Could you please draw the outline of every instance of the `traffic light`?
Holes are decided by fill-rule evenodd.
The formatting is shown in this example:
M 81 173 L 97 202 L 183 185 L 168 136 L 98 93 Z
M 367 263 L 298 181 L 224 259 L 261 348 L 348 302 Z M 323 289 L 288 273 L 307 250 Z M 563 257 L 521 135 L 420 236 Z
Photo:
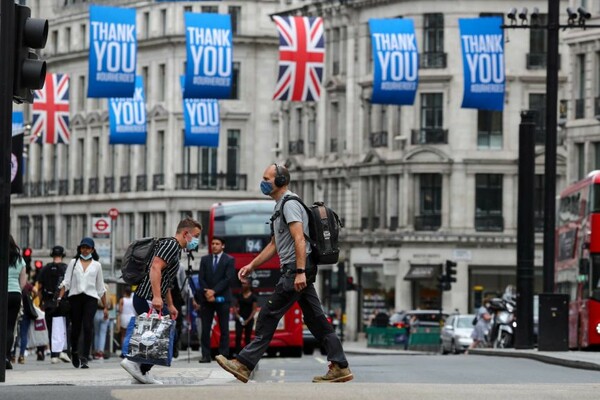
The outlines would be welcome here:
M 451 285 L 448 279 L 448 276 L 444 275 L 438 275 L 438 281 L 437 288 L 441 291 L 447 291 L 451 290 Z
M 457 273 L 456 269 L 457 263 L 450 260 L 446 260 L 445 269 L 445 274 L 449 283 L 457 282 L 457 280 L 455 276 Z
M 17 103 L 33 103 L 33 94 L 32 90 L 43 88 L 46 74 L 46 62 L 38 59 L 37 55 L 30 50 L 35 49 L 43 49 L 46 43 L 48 32 L 48 19 L 31 18 L 31 11 L 28 7 L 15 4 L 14 59 L 13 92 L 13 101 Z
M 32 249 L 28 247 L 23 250 L 22 255 L 26 265 L 27 270 L 29 271 L 31 267 L 31 263 Z
M 41 269 L 43 266 L 43 262 L 40 260 L 36 260 L 34 263 L 34 265 L 36 269 L 37 270 Z
M 346 290 L 349 291 L 353 291 L 357 290 L 357 285 L 355 284 L 352 276 L 347 276 L 346 281 Z

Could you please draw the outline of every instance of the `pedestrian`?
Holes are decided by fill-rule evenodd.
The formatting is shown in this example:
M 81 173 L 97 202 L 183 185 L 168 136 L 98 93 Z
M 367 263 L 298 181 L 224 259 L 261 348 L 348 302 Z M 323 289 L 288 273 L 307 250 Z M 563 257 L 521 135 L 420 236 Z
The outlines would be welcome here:
M 108 313 L 104 313 L 104 306 L 101 300 L 97 300 L 97 309 L 94 316 L 94 347 L 95 351 L 93 356 L 94 360 L 104 360 L 105 356 L 104 351 L 106 343 L 107 332 L 111 322 L 109 318 Z M 112 302 L 108 290 L 108 286 L 104 284 L 106 300 L 106 304 L 109 311 L 113 309 Z
M 135 310 L 133 306 L 133 302 L 132 291 L 130 286 L 125 286 L 123 296 L 120 298 L 118 306 L 119 319 L 120 329 L 120 339 L 121 349 L 123 349 L 124 341 L 127 330 L 132 317 L 136 316 Z M 123 353 L 120 357 L 124 357 Z
M 237 297 L 237 303 L 235 308 L 236 326 L 236 337 L 235 342 L 236 350 L 236 354 L 241 351 L 242 333 L 244 334 L 244 345 L 250 344 L 252 330 L 254 325 L 254 317 L 257 311 L 257 296 L 252 291 L 251 283 L 247 280 L 241 284 L 241 291 Z
M 51 354 L 51 363 L 55 364 L 62 361 L 67 363 L 71 361 L 70 357 L 63 351 L 67 345 L 67 316 L 55 316 L 52 311 L 57 305 L 55 301 L 58 297 L 60 292 L 59 286 L 64 279 L 67 267 L 63 260 L 66 255 L 64 247 L 56 244 L 52 249 L 50 255 L 52 262 L 45 265 L 36 276 L 41 309 L 45 311 L 45 319 L 48 332 Z M 37 349 L 38 360 L 43 361 L 44 357 L 44 347 L 42 346 Z
M 30 316 L 26 315 L 28 314 L 24 312 L 21 314 L 21 318 L 19 322 L 19 333 L 18 337 L 19 339 L 19 349 L 18 364 L 25 364 L 25 353 L 27 348 L 28 342 L 28 333 L 30 325 L 32 320 Z M 33 300 L 37 295 L 37 288 L 27 279 L 26 283 L 22 290 L 22 298 L 23 306 L 25 306 L 26 296 Z M 13 351 L 11 359 L 11 363 L 15 363 L 16 340 L 13 346 Z
M 13 346 L 15 335 L 15 328 L 18 316 L 21 306 L 21 302 L 22 290 L 25 286 L 27 282 L 26 264 L 21 255 L 19 248 L 11 234 L 9 239 L 8 254 L 8 290 L 6 322 L 6 344 L 4 358 L 5 356 L 5 369 L 13 369 L 9 355 Z
M 93 239 L 89 237 L 84 237 L 77 248 L 75 258 L 69 263 L 62 283 L 58 300 L 62 299 L 67 291 L 70 305 L 71 335 L 71 363 L 76 368 L 89 369 L 88 363 L 93 336 L 94 316 L 96 312 L 98 301 L 102 302 L 104 319 L 108 319 L 108 305 L 102 269 Z M 83 329 L 83 348 L 79 352 L 79 339 Z
M 477 347 L 488 342 L 489 338 L 489 334 L 491 322 L 491 314 L 489 310 L 490 304 L 490 298 L 485 298 L 482 305 L 478 310 L 475 319 L 475 326 L 471 334 L 471 338 L 474 339 L 465 352 L 467 355 L 469 350 Z
M 309 216 L 301 203 L 291 200 L 286 203 L 283 212 L 288 225 L 283 222 L 281 206 L 284 197 L 295 195 L 289 190 L 290 174 L 286 167 L 274 164 L 266 168 L 260 186 L 262 193 L 276 200 L 272 222 L 272 235 L 271 240 L 258 256 L 239 270 L 238 277 L 242 282 L 247 280 L 254 269 L 273 257 L 277 252 L 281 263 L 281 276 L 272 295 L 261 309 L 256 326 L 256 337 L 232 360 L 217 355 L 216 359 L 220 366 L 243 382 L 248 382 L 251 373 L 266 350 L 280 320 L 297 300 L 304 315 L 304 321 L 314 336 L 327 351 L 327 358 L 330 363 L 328 372 L 322 376 L 315 376 L 312 382 L 345 382 L 353 379 L 340 339 L 336 335 L 332 326 L 327 320 L 312 281 L 316 268 L 310 257 L 311 247 L 304 239 L 309 233 Z M 311 272 L 311 281 L 307 281 L 306 271 Z
M 199 361 L 201 363 L 209 363 L 211 359 L 210 337 L 213 318 L 216 312 L 220 329 L 219 353 L 225 357 L 229 357 L 229 317 L 232 297 L 230 285 L 235 276 L 235 269 L 234 258 L 224 252 L 225 243 L 223 238 L 213 237 L 211 243 L 211 253 L 202 257 L 200 262 L 199 277 L 200 285 L 204 290 L 197 292 L 196 300 L 200 305 L 200 316 L 202 321 L 201 342 L 202 355 Z
M 171 288 L 178 272 L 182 247 L 192 251 L 197 248 L 202 228 L 199 222 L 189 217 L 180 221 L 177 227 L 175 236 L 161 239 L 155 247 L 148 269 L 148 273 L 137 287 L 133 296 L 133 304 L 136 314 L 148 313 L 152 310 L 162 311 L 169 314 L 173 321 L 178 318 L 178 312 L 173 303 Z M 139 382 L 145 384 L 162 384 L 162 382 L 153 378 L 150 372 L 152 365 L 148 364 L 141 364 L 124 358 L 120 365 Z

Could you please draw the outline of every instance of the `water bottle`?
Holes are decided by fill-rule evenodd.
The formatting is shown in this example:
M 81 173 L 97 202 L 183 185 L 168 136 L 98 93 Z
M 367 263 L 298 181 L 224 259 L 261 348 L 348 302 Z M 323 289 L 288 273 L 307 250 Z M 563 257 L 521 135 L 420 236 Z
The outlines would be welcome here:
M 225 300 L 226 299 L 222 296 L 218 296 L 215 298 L 215 302 L 218 303 L 223 303 Z

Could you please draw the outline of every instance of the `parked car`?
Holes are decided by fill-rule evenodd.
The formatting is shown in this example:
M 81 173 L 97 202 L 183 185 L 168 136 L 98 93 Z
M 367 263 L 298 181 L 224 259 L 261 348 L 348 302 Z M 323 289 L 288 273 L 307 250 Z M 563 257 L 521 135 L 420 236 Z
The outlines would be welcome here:
M 473 323 L 475 315 L 473 314 L 455 314 L 448 317 L 441 331 L 440 338 L 441 346 L 440 346 L 442 355 L 450 352 L 456 354 L 464 351 L 471 345 L 472 341 L 471 334 L 474 328 Z
M 418 325 L 419 326 L 441 326 L 448 315 L 438 310 L 411 310 L 409 311 L 402 311 L 394 313 L 389 320 L 390 325 L 400 328 Z

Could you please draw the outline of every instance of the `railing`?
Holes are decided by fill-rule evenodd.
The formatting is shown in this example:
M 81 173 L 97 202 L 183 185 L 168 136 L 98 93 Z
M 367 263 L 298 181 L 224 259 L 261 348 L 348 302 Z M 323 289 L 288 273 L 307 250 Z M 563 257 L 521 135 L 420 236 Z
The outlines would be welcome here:
M 527 69 L 545 69 L 547 65 L 547 53 L 527 53 L 526 58 Z M 560 69 L 561 61 L 561 55 L 559 54 L 557 62 L 558 69 Z
M 145 175 L 137 175 L 136 178 L 136 191 L 146 191 L 147 189 L 147 176 Z
M 414 227 L 415 231 L 433 231 L 438 230 L 441 226 L 441 215 L 433 214 L 435 215 L 423 215 L 415 216 L 414 223 Z
M 114 193 L 115 189 L 115 181 L 114 177 L 105 177 L 104 180 L 104 193 Z
M 411 142 L 413 145 L 424 144 L 448 144 L 448 130 L 444 129 L 436 128 L 422 128 L 418 129 L 412 130 L 411 135 Z
M 131 190 L 131 181 L 130 176 L 121 176 L 120 179 L 120 192 L 124 193 L 126 192 L 130 192 Z
M 185 174 L 176 174 L 176 190 L 247 190 L 247 174 L 225 174 L 227 173 L 209 174 L 205 173 L 199 174 L 194 174 L 189 173 Z
M 153 177 L 153 186 L 152 186 L 154 191 L 159 190 L 164 190 L 164 174 L 154 174 Z
M 384 131 L 380 132 L 376 132 L 370 133 L 369 137 L 370 145 L 373 148 L 386 147 L 388 146 L 388 133 L 387 131 Z
M 399 218 L 396 216 L 391 216 L 390 219 L 389 230 L 392 231 L 396 231 L 398 227 L 399 223 Z
M 91 194 L 98 194 L 99 192 L 99 178 L 95 177 L 93 178 L 89 178 L 88 185 L 88 193 Z
M 446 68 L 447 64 L 447 54 L 443 52 L 426 52 L 420 54 L 420 68 L 427 69 Z
M 290 141 L 288 144 L 288 151 L 290 155 L 293 155 L 304 154 L 304 141 L 302 140 L 297 140 L 295 141 Z
M 52 180 L 48 181 L 44 181 L 43 184 L 43 190 L 44 196 L 53 196 L 58 194 L 57 185 L 57 181 L 55 180 Z
M 77 195 L 78 194 L 83 194 L 84 190 L 84 180 L 83 178 L 73 179 L 74 184 L 73 185 L 73 194 Z
M 503 216 L 475 216 L 475 227 L 476 231 L 500 232 L 504 230 L 503 223 Z
M 58 185 L 58 194 L 61 195 L 68 195 L 69 188 L 69 184 L 68 180 L 59 180 Z
M 30 185 L 30 193 L 31 197 L 38 197 L 42 195 L 43 191 L 43 186 L 41 182 L 32 182 Z
M 361 220 L 361 230 L 374 230 L 379 228 L 380 218 L 378 217 L 372 217 L 371 221 L 370 222 L 368 217 L 362 217 Z
M 576 99 L 575 102 L 575 119 L 581 119 L 585 117 L 585 99 Z

